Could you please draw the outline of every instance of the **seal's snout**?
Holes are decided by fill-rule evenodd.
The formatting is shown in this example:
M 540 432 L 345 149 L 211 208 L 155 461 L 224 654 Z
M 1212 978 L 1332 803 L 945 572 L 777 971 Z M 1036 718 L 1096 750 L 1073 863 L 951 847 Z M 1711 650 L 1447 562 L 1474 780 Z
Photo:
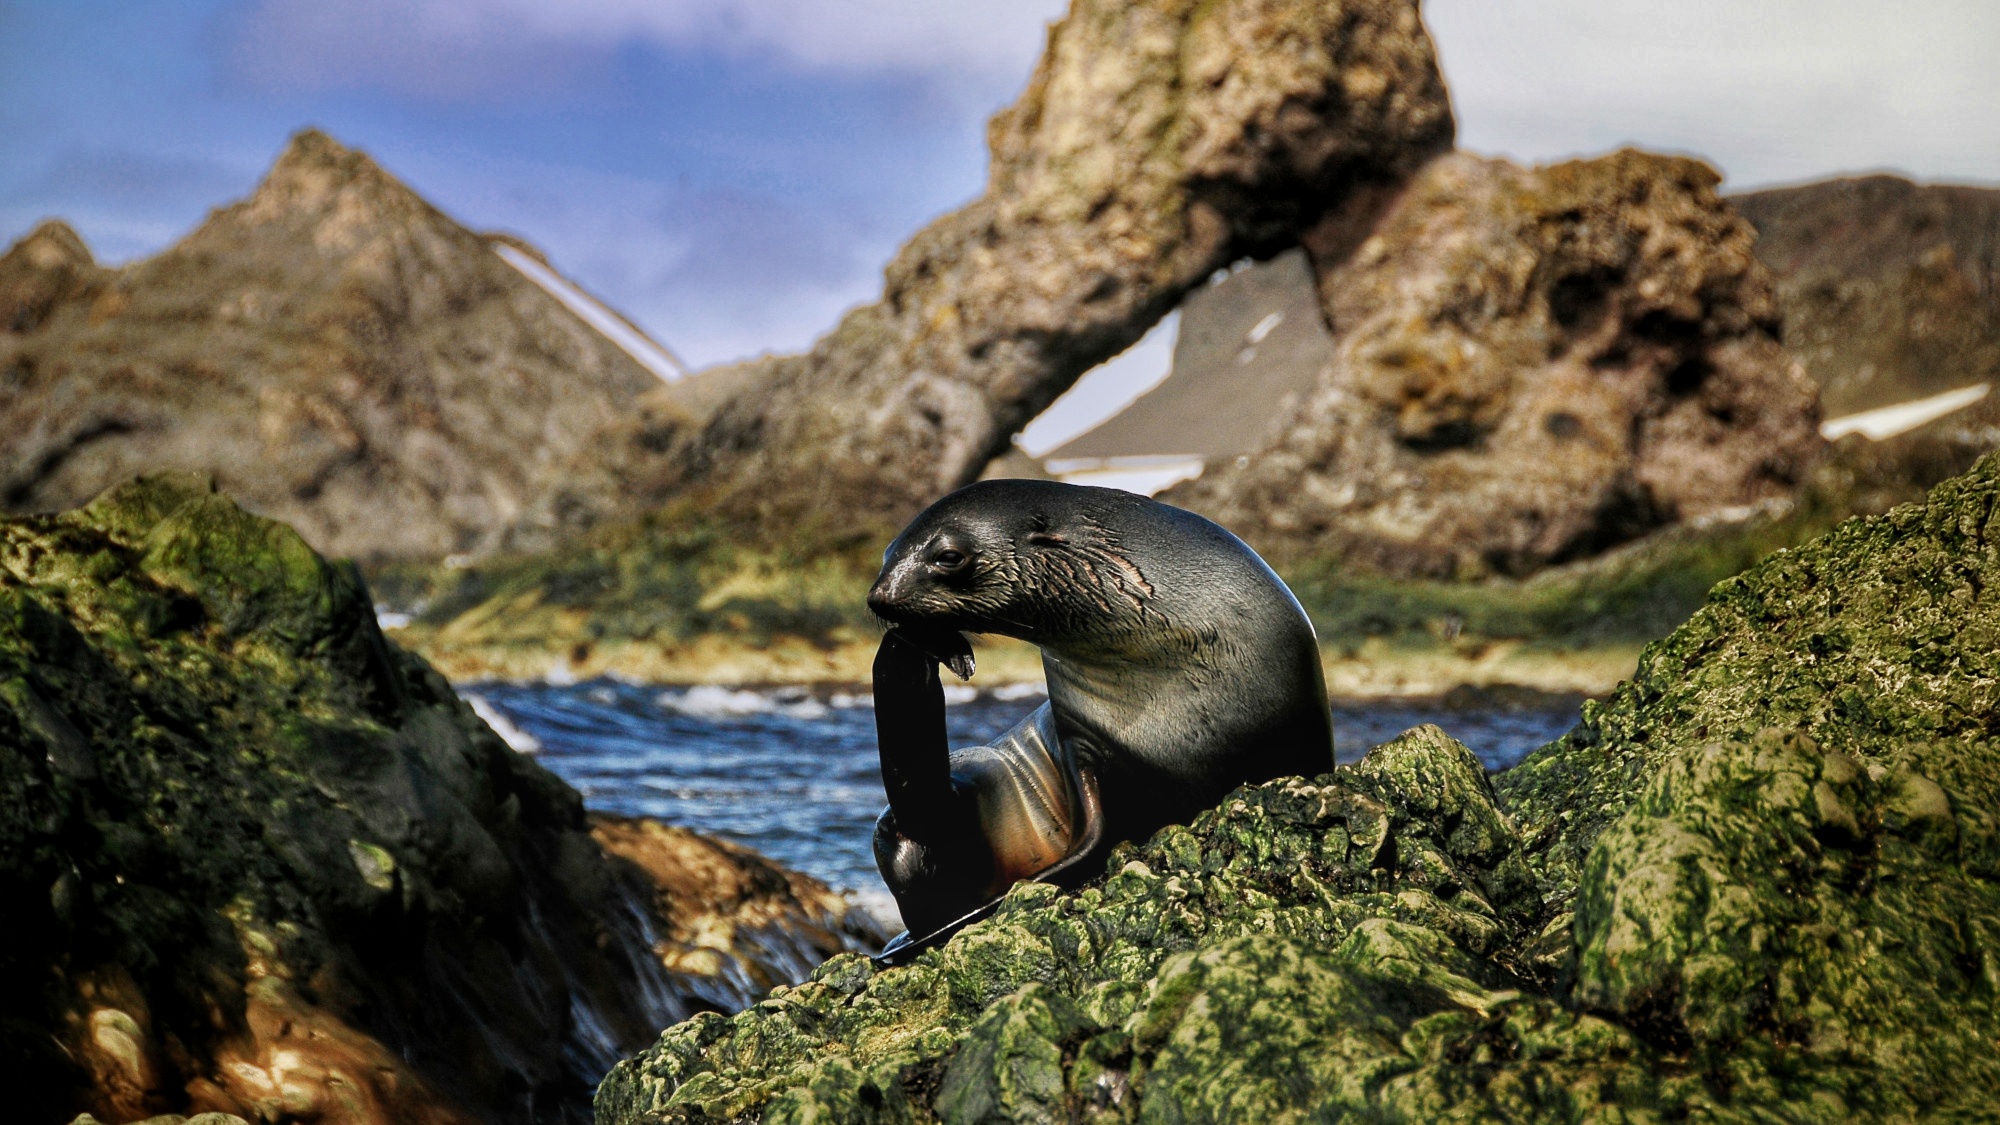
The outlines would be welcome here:
M 885 568 L 869 592 L 867 601 L 870 611 L 885 620 L 893 622 L 903 622 L 909 617 L 907 605 L 912 583 L 906 567 L 892 565 Z
M 894 620 L 896 601 L 891 593 L 888 577 L 884 577 L 878 580 L 867 596 L 867 604 L 872 613 L 886 620 Z

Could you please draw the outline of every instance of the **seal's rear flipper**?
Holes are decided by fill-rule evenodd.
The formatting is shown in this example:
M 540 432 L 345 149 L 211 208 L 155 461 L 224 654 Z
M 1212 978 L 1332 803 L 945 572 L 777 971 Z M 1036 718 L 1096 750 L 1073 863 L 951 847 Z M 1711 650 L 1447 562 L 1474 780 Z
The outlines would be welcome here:
M 907 931 L 896 936 L 871 960 L 879 968 L 895 967 L 907 964 L 921 953 L 944 943 L 965 927 L 991 916 L 1005 898 L 1003 894 L 954 920 L 919 937 L 914 937 Z

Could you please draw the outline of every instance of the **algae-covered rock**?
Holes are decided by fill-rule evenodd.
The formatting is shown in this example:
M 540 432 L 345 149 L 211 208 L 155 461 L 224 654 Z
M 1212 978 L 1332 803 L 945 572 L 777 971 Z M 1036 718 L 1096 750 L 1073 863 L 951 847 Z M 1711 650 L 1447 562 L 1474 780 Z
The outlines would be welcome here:
M 865 1118 L 876 1111 L 893 1118 L 928 1119 L 931 1093 L 971 1118 L 978 1106 L 1062 1106 L 1132 1088 L 1131 1060 L 1176 1042 L 1153 981 L 1174 956 L 1212 950 L 1234 940 L 1324 950 L 1342 945 L 1372 920 L 1402 923 L 1434 946 L 1462 952 L 1436 965 L 1430 947 L 1397 963 L 1406 971 L 1439 978 L 1439 1004 L 1517 982 L 1503 951 L 1523 941 L 1539 904 L 1507 823 L 1471 753 L 1435 728 L 1420 728 L 1317 781 L 1294 780 L 1243 790 L 1186 827 L 1168 828 L 1142 847 L 1119 850 L 1103 883 L 1069 895 L 1044 885 L 1019 885 L 996 915 L 908 968 L 878 973 L 858 956 L 832 959 L 804 986 L 783 990 L 733 1019 L 702 1017 L 668 1030 L 653 1050 L 618 1067 L 599 1090 L 601 1121 L 763 1117 L 768 1121 Z M 1373 967 L 1396 942 L 1360 940 L 1353 956 Z M 1078 1079 L 1075 1066 L 1097 1068 Z
M 627 821 L 616 857 L 593 839 L 576 791 L 499 741 L 426 663 L 385 643 L 353 567 L 320 558 L 290 528 L 246 514 L 199 476 L 139 479 L 70 514 L 0 521 L 0 1041 L 16 1113 L 28 1120 L 66 1121 L 82 1110 L 111 1122 L 214 1111 L 260 1122 L 580 1122 L 598 1075 L 667 1022 L 704 1007 L 741 1006 L 766 983 L 854 943 L 829 895 L 744 858 L 718 853 L 695 872 L 646 844 L 647 826 Z M 733 873 L 742 885 L 706 904 L 659 900 L 724 882 Z M 683 917 L 704 930 L 698 942 L 673 926 Z
M 1715 587 L 1707 604 L 1671 636 L 1645 650 L 1635 676 L 1605 701 L 1586 705 L 1580 725 L 1562 740 L 1534 755 L 1499 780 L 1525 830 L 1535 837 L 1534 859 L 1557 890 L 1568 886 L 1597 835 L 1624 812 L 1654 773 L 1674 756 L 1716 740 L 1745 737 L 1770 726 L 1799 729 L 1822 745 L 1872 762 L 1887 760 L 1914 743 L 1944 743 L 1992 734 L 2000 708 L 2000 618 L 1991 601 L 2000 573 L 2000 546 L 1989 527 L 2000 472 L 1990 455 L 1970 472 L 1939 485 L 1925 503 L 1902 506 L 1876 518 L 1848 521 L 1812 544 L 1776 553 L 1756 567 Z
M 2000 495 L 2000 454 L 1915 505 L 1849 524 L 1723 584 L 1691 623 L 1647 652 L 1640 677 L 1493 787 L 1468 751 L 1435 728 L 1416 729 L 1326 776 L 1245 787 L 1193 821 L 1115 854 L 1105 879 L 1074 893 L 1019 886 L 995 915 L 905 968 L 883 971 L 848 956 L 736 1017 L 702 1016 L 667 1030 L 653 1048 L 613 1070 L 597 1093 L 600 1123 L 672 1121 L 1710 1121 L 1991 1120 L 1990 1090 L 2000 1087 L 2000 753 L 1992 512 Z
M 1915 741 L 1868 764 L 1799 735 L 1770 731 L 1675 756 L 1591 851 L 1577 905 L 1578 1003 L 1622 1015 L 1659 1039 L 1684 1045 L 1692 1060 L 1743 1099 L 1837 1108 L 1876 1119 L 1911 1119 L 1946 1106 L 1989 1111 L 1985 1096 L 2000 1085 L 2000 847 L 1994 816 L 2000 805 L 2000 749 L 1989 740 Z

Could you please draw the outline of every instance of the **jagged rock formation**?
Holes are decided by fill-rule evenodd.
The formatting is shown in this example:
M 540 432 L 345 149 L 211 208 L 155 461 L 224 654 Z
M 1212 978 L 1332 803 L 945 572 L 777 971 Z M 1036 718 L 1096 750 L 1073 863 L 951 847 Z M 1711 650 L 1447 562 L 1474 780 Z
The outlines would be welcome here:
M 370 560 L 427 559 L 486 550 L 505 539 L 532 544 L 541 530 L 530 519 L 576 457 L 660 380 L 498 257 L 486 239 L 459 226 L 360 154 L 310 129 L 295 137 L 250 199 L 220 210 L 169 251 L 116 271 L 97 268 L 68 228 L 46 223 L 0 258 L 0 424 L 10 439 L 0 454 L 0 505 L 13 512 L 63 510 L 140 471 L 210 470 L 253 511 L 291 522 L 320 550 Z
M 636 821 L 587 824 L 577 793 L 500 741 L 426 664 L 384 642 L 352 566 L 325 562 L 287 527 L 249 515 L 196 478 L 154 477 L 118 487 L 77 512 L 0 521 L 0 910 L 9 923 L 0 951 L 0 1053 L 10 1061 L 9 1092 L 24 1119 L 60 1122 L 84 1110 L 114 1124 L 165 1113 L 227 1112 L 258 1121 L 307 1120 L 353 1125 L 437 1122 L 584 1122 L 596 1078 L 665 1023 L 698 1010 L 733 1009 L 827 954 L 880 938 L 824 888 L 736 851 Z
M 1326 776 L 1241 789 L 1218 808 L 1113 856 L 1106 879 L 1072 894 L 1025 884 L 989 919 L 899 970 L 844 956 L 737 1017 L 696 1016 L 611 1073 L 597 1094 L 600 1125 L 682 1121 L 932 1121 L 1620 1120 L 1983 1120 L 2000 1074 L 1994 952 L 2000 939 L 2000 749 L 2000 594 L 2000 454 L 1915 505 L 1855 522 L 1726 583 L 1684 629 L 1648 650 L 1638 678 L 1586 713 L 1577 730 L 1490 783 L 1468 751 L 1434 728 L 1416 729 Z
M 807 355 L 762 361 L 738 376 L 748 387 L 716 411 L 666 435 L 671 468 L 657 487 L 732 514 L 849 535 L 896 526 L 935 496 L 974 479 L 1015 433 L 1085 370 L 1127 347 L 1211 272 L 1247 254 L 1281 250 L 1327 213 L 1364 206 L 1451 140 L 1452 118 L 1414 0 L 1150 0 L 1140 3 L 1080 0 L 1055 28 L 1025 95 L 990 124 L 991 175 L 983 197 L 917 233 L 888 267 L 881 301 L 851 313 Z
M 1432 162 L 1369 226 L 1330 223 L 1306 237 L 1338 358 L 1295 412 L 1278 421 L 1264 451 L 1173 490 L 1164 498 L 1210 515 L 1273 555 L 1331 554 L 1393 574 L 1464 578 L 1526 572 L 1592 554 L 1660 527 L 1789 496 L 1821 450 L 1813 386 L 1780 350 L 1769 279 L 1751 254 L 1753 231 L 1714 195 L 1717 174 L 1699 162 L 1629 151 L 1533 170 L 1457 153 Z
M 1828 414 L 1835 416 L 1925 396 L 1983 381 L 2000 382 L 2000 190 L 1940 185 L 1921 186 L 1897 177 L 1878 175 L 1734 195 L 1729 200 L 1757 229 L 1756 255 L 1774 274 L 1786 345 L 1819 385 Z

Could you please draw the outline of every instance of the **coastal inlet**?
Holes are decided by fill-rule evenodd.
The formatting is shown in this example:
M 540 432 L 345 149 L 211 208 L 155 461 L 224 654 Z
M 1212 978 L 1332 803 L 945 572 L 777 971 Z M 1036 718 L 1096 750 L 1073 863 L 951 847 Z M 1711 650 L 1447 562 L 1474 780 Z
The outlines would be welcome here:
M 461 685 L 459 690 L 502 735 L 579 790 L 593 810 L 650 817 L 738 842 L 837 887 L 857 892 L 872 911 L 893 909 L 876 871 L 870 847 L 873 825 L 885 802 L 876 753 L 872 700 L 866 693 L 813 693 L 801 688 L 747 690 L 711 685 L 671 689 L 599 679 L 572 684 L 490 682 Z M 1356 761 L 1365 750 L 1422 723 L 1436 723 L 1472 748 L 1490 769 L 1502 769 L 1568 730 L 1578 719 L 1574 702 L 1553 699 L 1494 703 L 1364 702 L 1333 707 L 1339 761 Z M 951 744 L 983 743 L 1023 717 L 1045 699 L 1036 685 L 1018 684 L 987 690 L 956 684 L 946 686 Z

